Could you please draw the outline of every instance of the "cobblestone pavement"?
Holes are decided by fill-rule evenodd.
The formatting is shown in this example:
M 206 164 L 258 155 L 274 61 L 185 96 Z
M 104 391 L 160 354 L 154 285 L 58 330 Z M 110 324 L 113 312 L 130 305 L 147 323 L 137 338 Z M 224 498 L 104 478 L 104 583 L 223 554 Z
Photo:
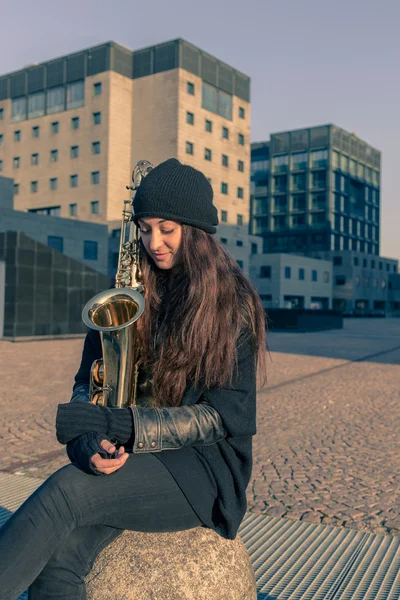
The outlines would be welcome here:
M 258 432 L 254 440 L 254 463 L 252 481 L 248 489 L 248 505 L 252 512 L 382 533 L 400 534 L 400 471 L 399 448 L 400 410 L 400 319 L 347 319 L 343 330 L 309 333 L 271 333 L 269 337 L 268 384 L 258 395 Z M 56 441 L 54 429 L 55 413 L 58 404 L 69 400 L 74 375 L 79 364 L 83 340 L 71 340 L 24 342 L 20 343 L 0 342 L 1 365 L 0 416 L 0 470 L 44 478 L 68 462 L 64 449 Z

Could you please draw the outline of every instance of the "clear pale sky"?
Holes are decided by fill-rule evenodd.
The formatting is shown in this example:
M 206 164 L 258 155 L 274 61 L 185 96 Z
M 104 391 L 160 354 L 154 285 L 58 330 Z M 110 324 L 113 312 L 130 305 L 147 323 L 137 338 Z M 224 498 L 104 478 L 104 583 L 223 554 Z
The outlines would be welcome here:
M 151 0 L 147 2 L 134 0 L 71 0 L 64 2 L 45 0 L 9 2 L 0 0 L 0 75 L 35 62 L 40 62 L 110 40 L 135 49 L 181 37 L 245 73 L 251 77 L 252 125 L 252 141 L 267 140 L 272 132 L 327 123 L 333 123 L 357 135 L 382 152 L 381 256 L 400 259 L 400 161 L 399 157 L 400 127 L 400 0 L 273 0 L 203 0 L 196 2 L 189 0 Z

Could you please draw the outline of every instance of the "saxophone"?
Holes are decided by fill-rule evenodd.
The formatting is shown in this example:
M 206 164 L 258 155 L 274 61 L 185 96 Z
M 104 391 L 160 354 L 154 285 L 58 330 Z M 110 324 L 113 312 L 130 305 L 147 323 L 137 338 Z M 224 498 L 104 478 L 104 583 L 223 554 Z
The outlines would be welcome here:
M 117 272 L 115 280 L 115 288 L 103 291 L 92 297 L 83 308 L 82 315 L 83 322 L 89 328 L 100 332 L 103 358 L 94 361 L 91 368 L 89 398 L 95 404 L 112 408 L 125 408 L 136 404 L 138 370 L 137 361 L 137 322 L 145 308 L 139 261 L 139 232 L 134 220 L 134 199 L 138 188 L 142 180 L 152 169 L 153 165 L 144 159 L 135 165 L 132 176 L 133 185 L 126 188 L 132 191 L 132 199 L 124 201 Z

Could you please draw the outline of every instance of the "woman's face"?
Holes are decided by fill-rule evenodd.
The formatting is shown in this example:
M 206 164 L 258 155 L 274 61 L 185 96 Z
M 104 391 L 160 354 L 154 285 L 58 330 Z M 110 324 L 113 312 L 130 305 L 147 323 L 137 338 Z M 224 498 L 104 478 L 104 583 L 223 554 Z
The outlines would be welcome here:
M 165 270 L 171 269 L 179 264 L 181 260 L 182 226 L 178 222 L 174 221 L 157 218 L 147 218 L 138 220 L 142 242 L 148 254 L 153 260 L 158 268 Z

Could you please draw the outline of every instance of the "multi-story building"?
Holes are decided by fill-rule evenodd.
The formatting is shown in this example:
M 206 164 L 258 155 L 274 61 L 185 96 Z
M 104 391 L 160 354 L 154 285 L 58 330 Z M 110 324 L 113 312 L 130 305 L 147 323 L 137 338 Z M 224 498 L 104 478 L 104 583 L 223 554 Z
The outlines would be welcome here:
M 333 125 L 315 127 L 272 134 L 269 142 L 253 143 L 251 149 L 251 233 L 265 237 L 263 251 L 309 255 L 316 251 L 331 250 L 351 250 L 379 255 L 380 224 L 380 152 L 357 137 Z
M 29 67 L 0 77 L 0 168 L 5 176 L 14 178 L 14 209 L 102 223 L 120 222 L 123 203 L 134 164 L 144 158 L 156 164 L 172 156 L 203 171 L 212 183 L 227 248 L 244 268 L 248 269 L 249 244 L 248 240 L 250 153 L 250 81 L 247 76 L 181 39 L 136 51 L 132 51 L 112 42 Z

